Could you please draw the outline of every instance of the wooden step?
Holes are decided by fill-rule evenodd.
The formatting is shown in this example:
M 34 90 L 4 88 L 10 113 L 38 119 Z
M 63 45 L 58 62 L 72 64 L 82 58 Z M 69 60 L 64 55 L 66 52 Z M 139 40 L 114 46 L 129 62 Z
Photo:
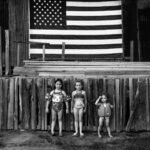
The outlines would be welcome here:
M 88 77 L 95 76 L 150 76 L 150 62 L 76 62 L 72 61 L 68 62 L 64 61 L 24 61 L 24 66 L 22 67 L 15 67 L 13 71 L 14 75 L 33 76 L 90 76 Z

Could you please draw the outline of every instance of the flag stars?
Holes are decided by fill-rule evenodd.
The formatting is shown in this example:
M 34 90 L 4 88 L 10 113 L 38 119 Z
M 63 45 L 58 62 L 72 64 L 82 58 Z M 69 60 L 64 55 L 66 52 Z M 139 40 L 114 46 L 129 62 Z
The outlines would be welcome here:
M 33 7 L 32 5 L 33 13 L 34 13 L 32 18 L 33 22 L 33 25 L 37 27 L 35 28 L 39 28 L 43 27 L 45 28 L 52 27 L 59 27 L 63 26 L 63 15 L 62 2 L 63 4 L 62 0 L 32 0 L 34 3 Z

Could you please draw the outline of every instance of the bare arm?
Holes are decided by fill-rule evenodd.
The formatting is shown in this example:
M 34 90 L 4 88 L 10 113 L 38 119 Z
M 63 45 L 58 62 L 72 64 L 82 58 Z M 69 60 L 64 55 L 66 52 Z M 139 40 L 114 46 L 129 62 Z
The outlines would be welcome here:
M 74 92 L 72 92 L 71 105 L 71 112 L 73 112 L 74 102 Z
M 95 105 L 99 106 L 101 104 L 99 102 L 101 98 L 101 96 L 99 96 L 95 103 Z
M 69 107 L 67 99 L 67 95 L 66 95 L 65 91 L 61 92 L 63 93 L 65 100 L 66 109 L 66 113 L 70 112 L 69 111 Z

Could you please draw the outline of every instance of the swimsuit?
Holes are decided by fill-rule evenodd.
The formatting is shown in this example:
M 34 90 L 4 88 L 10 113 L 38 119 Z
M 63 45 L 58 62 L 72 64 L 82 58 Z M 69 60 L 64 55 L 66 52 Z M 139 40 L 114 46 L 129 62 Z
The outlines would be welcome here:
M 101 104 L 98 109 L 98 113 L 99 117 L 110 117 L 111 115 L 111 111 L 110 104 L 108 103 L 104 104 Z
M 74 108 L 83 108 L 84 106 L 83 99 L 84 101 L 84 96 L 81 90 L 80 94 L 78 91 L 78 94 L 76 90 L 76 94 L 74 95 L 75 105 L 74 103 Z
M 61 92 L 55 92 L 55 90 L 52 96 L 52 109 L 57 112 L 61 111 L 63 108 L 63 102 L 64 96 L 61 90 Z

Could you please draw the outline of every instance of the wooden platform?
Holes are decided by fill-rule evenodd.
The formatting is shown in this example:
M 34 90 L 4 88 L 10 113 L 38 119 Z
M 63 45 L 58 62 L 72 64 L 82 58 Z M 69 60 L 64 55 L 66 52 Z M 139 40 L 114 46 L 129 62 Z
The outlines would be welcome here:
M 150 62 L 84 62 L 66 61 L 24 61 L 24 66 L 22 67 L 15 67 L 13 71 L 13 75 L 30 76 L 77 76 L 86 76 L 90 77 L 97 76 L 150 76 Z

